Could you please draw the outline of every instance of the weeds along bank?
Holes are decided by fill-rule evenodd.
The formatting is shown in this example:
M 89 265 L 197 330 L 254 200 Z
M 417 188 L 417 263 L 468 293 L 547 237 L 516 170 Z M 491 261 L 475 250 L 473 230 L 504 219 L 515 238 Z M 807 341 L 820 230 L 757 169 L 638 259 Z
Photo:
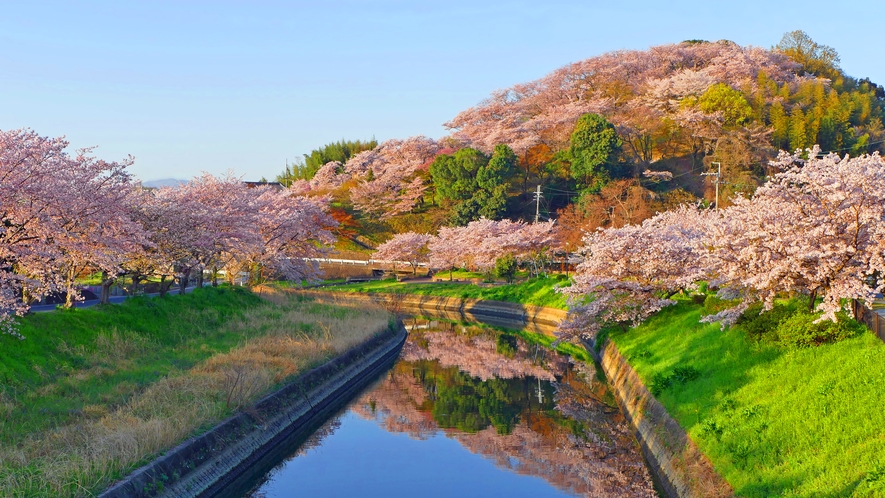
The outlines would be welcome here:
M 718 324 L 698 324 L 699 316 L 710 313 L 704 306 L 685 299 L 653 316 L 639 327 L 609 336 L 643 381 L 731 485 L 738 496 L 885 496 L 885 344 L 849 320 L 823 334 L 796 303 L 779 306 L 762 316 L 750 313 L 736 326 L 721 330 Z
M 31 315 L 22 320 L 23 342 L 7 335 L 0 338 L 0 496 L 88 496 L 97 493 L 138 466 L 196 432 L 205 430 L 237 410 L 246 409 L 260 396 L 298 374 L 386 329 L 393 319 L 384 309 L 352 309 L 318 303 L 302 297 L 262 289 L 261 296 L 236 288 L 208 288 L 190 295 L 153 299 L 132 299 L 123 305 Z

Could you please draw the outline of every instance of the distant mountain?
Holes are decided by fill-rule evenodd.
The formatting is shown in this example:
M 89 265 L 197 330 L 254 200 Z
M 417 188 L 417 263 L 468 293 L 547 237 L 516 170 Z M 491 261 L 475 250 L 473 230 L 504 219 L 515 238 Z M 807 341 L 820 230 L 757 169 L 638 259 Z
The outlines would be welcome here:
M 175 186 L 187 183 L 186 180 L 175 179 L 171 178 L 163 179 L 142 182 L 142 186 L 150 188 L 157 188 L 167 186 Z

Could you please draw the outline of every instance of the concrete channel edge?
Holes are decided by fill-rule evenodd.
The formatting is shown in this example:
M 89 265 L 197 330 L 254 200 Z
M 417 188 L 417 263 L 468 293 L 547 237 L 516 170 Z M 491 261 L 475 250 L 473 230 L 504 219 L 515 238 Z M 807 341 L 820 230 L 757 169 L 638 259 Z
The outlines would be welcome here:
M 602 344 L 601 353 L 597 353 L 592 342 L 586 344 L 587 349 L 593 354 L 609 382 L 622 412 L 628 420 L 658 485 L 668 497 L 729 497 L 734 495 L 730 485 L 717 473 L 709 460 L 698 448 L 686 432 L 647 388 L 613 342 L 607 340 Z
M 307 429 L 314 418 L 355 393 L 370 382 L 397 358 L 407 336 L 406 330 L 399 322 L 395 328 L 368 340 L 326 363 L 301 375 L 281 389 L 263 398 L 252 407 L 229 418 L 205 433 L 187 440 L 107 489 L 99 498 L 136 498 L 157 496 L 192 497 L 211 497 L 231 483 L 251 465 L 274 449 L 275 444 Z

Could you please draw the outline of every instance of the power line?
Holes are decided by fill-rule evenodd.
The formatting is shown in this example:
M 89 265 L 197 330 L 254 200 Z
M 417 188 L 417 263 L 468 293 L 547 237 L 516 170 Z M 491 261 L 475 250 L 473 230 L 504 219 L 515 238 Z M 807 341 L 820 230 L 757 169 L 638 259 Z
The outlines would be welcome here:
M 820 152 L 819 155 L 821 156 L 836 152 L 839 152 L 852 149 L 854 147 L 846 147 L 844 148 L 838 149 L 834 149 L 827 152 Z M 879 141 L 871 142 L 865 145 L 869 146 L 885 143 L 885 140 L 881 140 Z

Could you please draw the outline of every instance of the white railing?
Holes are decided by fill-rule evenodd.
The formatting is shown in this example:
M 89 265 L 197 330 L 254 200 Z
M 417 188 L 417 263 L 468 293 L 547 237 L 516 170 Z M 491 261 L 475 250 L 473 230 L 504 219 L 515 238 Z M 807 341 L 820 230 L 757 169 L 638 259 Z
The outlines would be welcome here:
M 353 260 L 345 259 L 323 258 L 303 258 L 307 261 L 313 261 L 323 263 L 345 264 L 354 265 L 369 266 L 377 264 L 388 264 L 407 265 L 411 265 L 411 262 L 405 261 L 396 261 L 376 260 L 372 259 L 366 260 Z M 419 262 L 416 266 L 426 267 L 428 263 Z

